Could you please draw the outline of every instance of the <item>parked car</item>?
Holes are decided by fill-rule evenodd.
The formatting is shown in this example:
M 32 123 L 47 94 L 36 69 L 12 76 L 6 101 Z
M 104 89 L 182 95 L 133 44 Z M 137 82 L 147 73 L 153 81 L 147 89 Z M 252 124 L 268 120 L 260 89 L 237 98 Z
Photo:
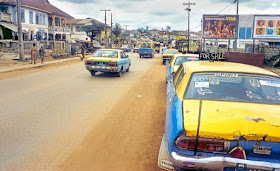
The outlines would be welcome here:
M 185 62 L 194 61 L 199 61 L 199 55 L 197 54 L 175 54 L 170 60 L 167 64 L 166 71 L 167 78 L 170 74 L 174 74 L 178 69 L 181 64 Z
M 123 71 L 129 72 L 131 64 L 131 59 L 122 51 L 124 50 L 108 49 L 100 49 L 95 52 L 92 56 L 85 61 L 85 66 L 87 70 L 89 70 L 92 76 L 95 76 L 96 72 L 108 72 L 115 73 L 120 77 Z
M 120 49 L 124 51 L 125 52 L 131 52 L 131 47 L 130 49 L 129 45 L 122 45 Z
M 134 47 L 133 50 L 134 53 L 138 53 L 139 51 L 139 46 L 138 45 Z
M 280 102 L 280 77 L 273 73 L 258 67 L 242 64 L 226 62 L 192 61 L 181 64 L 177 72 L 173 75 L 169 75 L 167 87 L 165 130 L 159 152 L 158 163 L 159 167 L 166 169 L 186 170 L 190 169 L 197 170 L 269 170 L 279 170 L 280 168 Z
M 164 49 L 162 56 L 163 64 L 164 64 L 168 63 L 172 56 L 173 58 L 173 55 L 178 54 L 178 50 L 174 49 L 166 49 L 165 51 Z
M 141 42 L 139 46 L 139 54 L 140 58 L 145 57 L 147 56 L 152 58 L 153 56 L 154 58 L 155 51 L 154 46 L 152 42 Z

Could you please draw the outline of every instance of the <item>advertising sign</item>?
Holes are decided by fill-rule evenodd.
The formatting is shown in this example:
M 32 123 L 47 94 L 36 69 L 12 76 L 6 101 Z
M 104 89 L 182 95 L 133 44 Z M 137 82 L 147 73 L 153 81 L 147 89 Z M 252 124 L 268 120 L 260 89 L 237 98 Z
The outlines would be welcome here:
M 257 38 L 274 39 L 280 38 L 280 15 L 276 16 L 277 15 L 267 15 L 257 16 L 257 14 L 254 18 L 254 33 L 253 38 Z
M 238 15 L 203 15 L 203 38 L 208 39 L 233 39 L 237 38 L 238 26 Z

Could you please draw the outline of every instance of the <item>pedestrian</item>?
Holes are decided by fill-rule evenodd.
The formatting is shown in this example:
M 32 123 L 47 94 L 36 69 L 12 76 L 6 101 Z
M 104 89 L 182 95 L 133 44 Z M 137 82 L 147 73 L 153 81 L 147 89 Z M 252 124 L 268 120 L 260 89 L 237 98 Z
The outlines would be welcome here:
M 44 64 L 45 56 L 45 52 L 44 45 L 41 45 L 40 49 L 39 50 L 39 56 L 41 60 L 41 64 Z
M 85 48 L 84 42 L 81 47 L 81 54 L 82 54 L 81 59 L 82 61 L 85 57 L 85 52 L 86 46 Z
M 31 65 L 34 60 L 34 64 L 36 64 L 36 61 L 38 53 L 38 48 L 37 48 L 35 43 L 34 42 L 33 46 L 30 51 L 31 51 Z

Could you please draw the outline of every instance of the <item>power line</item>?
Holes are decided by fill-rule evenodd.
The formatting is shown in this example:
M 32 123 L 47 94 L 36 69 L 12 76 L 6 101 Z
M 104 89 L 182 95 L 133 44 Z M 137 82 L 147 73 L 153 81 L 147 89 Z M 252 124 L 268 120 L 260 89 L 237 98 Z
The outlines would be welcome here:
M 235 2 L 232 2 L 224 8 L 219 12 L 217 14 L 221 13 L 223 11 L 228 8 L 228 7 L 234 3 Z

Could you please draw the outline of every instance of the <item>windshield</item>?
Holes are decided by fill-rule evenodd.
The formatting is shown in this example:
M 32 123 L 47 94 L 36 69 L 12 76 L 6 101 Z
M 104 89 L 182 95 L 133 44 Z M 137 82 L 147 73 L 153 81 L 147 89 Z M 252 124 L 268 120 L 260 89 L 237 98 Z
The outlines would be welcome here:
M 164 53 L 169 54 L 176 54 L 179 53 L 175 50 L 165 50 Z
M 141 48 L 151 48 L 151 44 L 149 43 L 142 43 L 141 46 Z
M 233 73 L 196 73 L 192 75 L 192 76 L 189 84 L 185 94 L 185 98 L 198 99 L 205 99 L 223 101 L 236 101 L 247 102 L 276 104 L 280 104 L 280 79 L 276 77 L 251 74 Z
M 92 55 L 95 57 L 106 57 L 117 58 L 118 56 L 118 52 L 116 51 L 111 50 L 113 51 L 104 50 L 106 51 L 102 50 L 99 50 L 97 51 Z
M 127 48 L 129 46 L 127 45 L 122 45 L 122 48 Z
M 200 59 L 197 57 L 177 57 L 175 61 L 174 65 L 180 65 L 185 62 L 190 61 L 197 61 Z

